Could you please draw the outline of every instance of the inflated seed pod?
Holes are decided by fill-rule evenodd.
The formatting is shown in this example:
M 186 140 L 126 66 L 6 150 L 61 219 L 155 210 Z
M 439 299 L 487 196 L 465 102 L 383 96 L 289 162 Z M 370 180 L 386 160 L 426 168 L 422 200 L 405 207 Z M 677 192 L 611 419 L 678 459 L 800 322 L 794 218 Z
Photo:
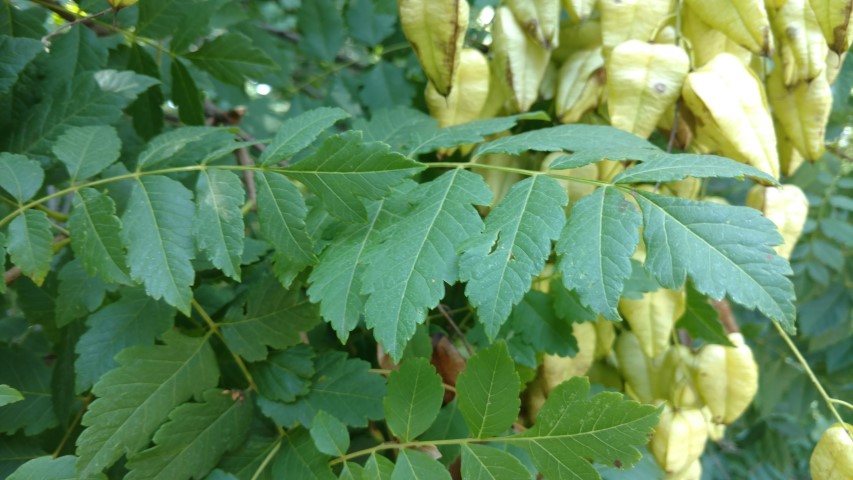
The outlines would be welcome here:
M 594 9 L 597 0 L 561 0 L 564 7 L 568 12 L 572 20 L 576 22 L 582 22 L 588 18 Z
M 622 331 L 616 339 L 614 347 L 619 370 L 625 380 L 625 392 L 637 401 L 650 404 L 659 399 L 666 399 L 666 392 L 658 372 L 663 358 L 651 359 L 644 354 L 636 335 L 629 331 Z
M 848 480 L 853 479 L 853 425 L 837 423 L 829 428 L 823 433 L 810 458 L 810 469 L 813 480 Z
M 740 333 L 732 333 L 727 336 L 735 346 L 729 347 L 713 344 L 704 345 L 696 355 L 693 374 L 694 384 L 701 399 L 710 410 L 715 423 L 731 424 L 744 412 L 754 398 L 758 388 L 758 368 L 751 350 Z
M 632 331 L 637 337 L 645 355 L 651 358 L 655 358 L 665 352 L 669 348 L 675 323 L 684 313 L 686 305 L 686 298 L 683 291 L 675 291 L 661 288 L 653 292 L 645 293 L 640 299 L 622 298 L 619 303 L 619 309 L 622 315 L 631 327 Z
M 772 15 L 772 24 L 778 43 L 777 47 L 781 58 L 781 70 L 786 87 L 802 82 L 809 82 L 824 74 L 827 55 L 829 50 L 821 29 L 808 0 L 789 0 Z
M 525 392 L 525 403 L 524 403 L 529 423 L 534 424 L 539 412 L 547 399 L 547 396 L 543 388 L 541 378 L 539 376 L 530 383 L 529 383 Z
M 831 50 L 839 54 L 845 53 L 850 48 L 851 35 L 853 31 L 851 28 L 851 14 L 853 11 L 853 0 L 809 0 L 809 3 L 813 10 L 824 36 L 826 42 Z
M 701 480 L 702 474 L 701 460 L 697 459 L 684 469 L 678 472 L 667 474 L 664 478 L 664 480 Z
M 808 215 L 809 205 L 808 200 L 803 191 L 796 185 L 790 184 L 777 187 L 766 187 L 759 185 L 752 187 L 748 193 L 746 205 L 762 211 L 767 218 L 774 222 L 783 238 L 783 243 L 775 247 L 777 253 L 784 258 L 789 258 L 804 228 Z
M 496 12 L 493 25 L 493 39 L 492 48 L 494 52 L 494 60 L 498 78 L 502 82 L 509 93 L 511 108 L 518 112 L 527 112 L 538 97 L 539 87 L 548 65 L 550 54 L 548 50 L 544 48 L 526 35 L 508 7 L 499 7 Z
M 777 118 L 783 132 L 797 150 L 808 160 L 813 162 L 819 159 L 824 153 L 824 142 L 826 127 L 832 107 L 832 93 L 829 82 L 825 76 L 821 75 L 809 82 L 802 81 L 793 86 L 787 87 L 783 84 L 781 71 L 775 70 L 767 77 L 767 89 L 768 99 L 773 109 L 773 115 Z
M 664 354 L 662 363 L 658 371 L 658 376 L 661 386 L 661 390 L 665 391 L 667 400 L 676 408 L 697 408 L 701 407 L 699 399 L 692 384 L 691 372 L 694 359 L 692 352 L 688 347 L 680 344 L 671 346 Z
M 569 197 L 569 203 L 566 209 L 570 209 L 574 202 L 591 193 L 597 188 L 595 185 L 564 179 L 556 179 L 566 190 Z M 592 180 L 597 180 L 598 176 L 598 169 L 595 164 L 590 164 L 573 169 L 553 170 L 553 172 L 563 175 Z M 568 154 L 564 152 L 552 152 L 544 158 L 541 167 L 541 171 L 546 172 L 551 172 L 550 165 L 557 159 Z
M 682 33 L 689 41 L 693 49 L 692 54 L 696 67 L 702 67 L 720 53 L 730 53 L 747 65 L 751 61 L 752 53 L 729 38 L 722 31 L 715 29 L 703 21 L 698 15 L 685 5 L 682 9 Z
M 524 30 L 537 42 L 544 48 L 549 50 L 557 46 L 559 42 L 559 32 L 560 0 L 505 0 L 505 4 L 509 7 Z
M 578 24 L 573 24 L 565 22 L 560 26 L 560 45 L 552 51 L 552 60 L 559 63 L 563 63 L 569 56 L 578 51 L 601 47 L 601 23 L 597 20 L 591 20 Z
M 563 123 L 574 123 L 580 120 L 581 116 L 597 107 L 605 90 L 606 82 L 604 59 L 601 54 L 601 47 L 596 47 L 589 49 L 579 50 L 567 58 L 560 68 L 557 75 L 557 90 L 555 100 L 556 109 L 559 120 Z
M 447 96 L 441 95 L 432 82 L 428 82 L 425 92 L 425 98 L 430 114 L 437 119 L 441 128 L 470 122 L 479 118 L 489 96 L 490 80 L 490 69 L 487 59 L 478 49 L 462 49 L 457 75 L 454 78 L 452 89 Z
M 708 434 L 705 419 L 699 409 L 685 409 L 675 410 L 667 406 L 662 413 L 658 424 L 649 443 L 649 447 L 656 461 L 662 470 L 667 473 L 675 473 L 686 469 L 701 456 L 707 442 Z
M 509 190 L 513 184 L 523 179 L 521 175 L 517 173 L 506 172 L 488 169 L 482 169 L 480 172 L 493 193 L 493 205 L 497 205 Z M 474 161 L 474 163 L 506 167 L 519 168 L 523 166 L 523 162 L 519 157 L 503 154 L 490 154 L 477 157 Z
M 609 355 L 612 350 L 616 335 L 613 322 L 602 317 L 598 316 L 594 324 L 596 332 L 596 341 L 595 358 L 600 359 Z
M 550 393 L 557 386 L 572 377 L 584 375 L 593 363 L 596 343 L 596 332 L 592 322 L 572 323 L 573 334 L 576 338 L 579 349 L 578 353 L 573 357 L 565 357 L 547 354 L 543 356 L 540 374 L 542 385 L 546 395 Z
M 601 14 L 602 40 L 605 57 L 609 55 L 611 50 L 620 44 L 629 40 L 636 40 L 645 41 L 653 40 L 653 36 L 672 10 L 674 5 L 673 0 L 599 0 L 599 9 Z
M 692 10 L 706 23 L 712 27 L 723 32 L 727 36 L 756 54 L 768 56 L 774 51 L 773 37 L 769 20 L 763 0 L 687 0 L 686 4 Z
M 709 435 L 709 440 L 715 442 L 719 441 L 724 438 L 725 435 L 726 425 L 717 423 L 714 422 L 713 415 L 711 411 L 707 406 L 703 406 L 701 410 L 705 418 L 708 429 Z

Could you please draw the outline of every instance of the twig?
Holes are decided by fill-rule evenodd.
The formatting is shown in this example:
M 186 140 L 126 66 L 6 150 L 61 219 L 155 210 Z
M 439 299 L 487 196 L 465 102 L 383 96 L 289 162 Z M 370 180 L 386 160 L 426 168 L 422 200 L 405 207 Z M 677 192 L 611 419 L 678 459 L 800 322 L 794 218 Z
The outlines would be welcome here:
M 453 319 L 446 305 L 440 303 L 437 308 L 444 318 L 447 320 L 451 327 L 460 338 L 467 351 L 469 356 L 473 356 L 474 352 L 471 346 L 468 342 L 465 336 L 459 327 Z
M 20 267 L 15 266 L 4 272 L 3 276 L 5 285 L 8 286 L 10 285 L 20 277 L 22 273 Z
M 72 433 L 81 420 L 83 415 L 87 409 L 89 404 L 93 400 L 93 396 L 91 393 L 84 399 L 82 407 L 79 410 L 66 431 L 58 446 L 54 451 L 52 455 L 53 458 L 57 458 L 60 454 L 70 438 Z

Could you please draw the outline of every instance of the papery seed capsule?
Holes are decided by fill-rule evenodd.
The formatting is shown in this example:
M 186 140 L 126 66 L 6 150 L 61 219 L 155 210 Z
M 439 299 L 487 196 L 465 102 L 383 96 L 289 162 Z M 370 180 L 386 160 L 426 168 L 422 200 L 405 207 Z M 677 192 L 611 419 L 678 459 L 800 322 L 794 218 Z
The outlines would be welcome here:
M 758 388 L 758 367 L 753 357 L 751 349 L 745 343 L 741 334 L 732 332 L 728 337 L 736 347 L 729 347 L 713 344 L 707 344 L 700 349 L 696 356 L 693 376 L 695 385 L 701 399 L 710 410 L 715 423 L 731 424 L 744 412 L 754 398 Z
M 853 425 L 837 423 L 829 428 L 823 433 L 810 458 L 810 469 L 813 480 L 850 480 L 853 476 Z

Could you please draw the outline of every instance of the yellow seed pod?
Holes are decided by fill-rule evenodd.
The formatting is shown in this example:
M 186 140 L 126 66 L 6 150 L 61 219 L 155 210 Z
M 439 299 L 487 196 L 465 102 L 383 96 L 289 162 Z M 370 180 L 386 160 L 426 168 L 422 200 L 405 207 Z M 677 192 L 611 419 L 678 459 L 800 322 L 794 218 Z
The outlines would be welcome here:
M 591 49 L 581 50 L 571 55 L 562 65 L 558 73 L 555 105 L 559 120 L 563 123 L 575 123 L 587 112 L 596 108 L 605 89 L 604 60 L 601 54 L 601 47 Z
M 139 0 L 107 0 L 111 7 L 112 7 L 116 10 L 122 9 L 136 4 Z
M 562 0 L 563 7 L 567 10 L 571 19 L 576 22 L 582 22 L 588 18 L 592 12 L 595 6 L 597 0 Z
M 683 180 L 665 183 L 662 188 L 663 191 L 677 197 L 689 199 L 697 199 L 701 190 L 702 182 L 700 178 L 688 177 Z
M 601 16 L 602 40 L 605 57 L 609 55 L 611 50 L 620 44 L 629 40 L 639 40 L 645 42 L 651 40 L 662 21 L 672 12 L 674 4 L 673 0 L 600 0 L 599 5 Z
M 751 349 L 745 344 L 742 335 L 737 332 L 727 335 L 736 347 L 726 347 L 721 345 L 707 344 L 698 352 L 694 363 L 693 380 L 699 396 L 711 412 L 715 423 L 730 424 L 740 416 L 752 401 L 758 389 L 758 367 L 753 357 Z
M 560 45 L 552 51 L 552 60 L 562 64 L 569 56 L 578 51 L 596 48 L 601 46 L 601 23 L 596 19 L 577 24 L 565 23 L 561 25 L 560 32 Z
M 837 423 L 829 428 L 823 433 L 810 458 L 810 469 L 813 480 L 850 480 L 853 476 L 853 425 Z
M 798 186 L 791 184 L 778 187 L 766 187 L 759 185 L 752 187 L 747 196 L 746 205 L 762 211 L 767 218 L 774 222 L 783 238 L 783 243 L 775 247 L 777 253 L 784 258 L 789 258 L 805 225 L 808 215 L 809 205 L 807 197 Z
M 701 404 L 693 386 L 690 374 L 693 362 L 693 355 L 691 349 L 681 344 L 671 346 L 663 355 L 663 359 L 657 373 L 661 390 L 666 392 L 666 397 L 670 404 L 677 408 L 700 408 Z
M 541 374 L 543 388 L 547 396 L 558 385 L 572 377 L 585 375 L 593 362 L 596 345 L 595 328 L 591 322 L 572 323 L 573 334 L 576 338 L 579 349 L 577 354 L 573 357 L 565 357 L 547 354 L 542 357 Z
M 650 404 L 657 399 L 666 399 L 666 394 L 662 391 L 657 372 L 661 362 L 647 357 L 643 352 L 636 335 L 629 331 L 622 331 L 617 338 L 614 347 L 619 370 L 625 380 L 625 392 L 639 402 Z
M 765 0 L 765 5 L 768 10 L 773 9 L 778 9 L 783 7 L 787 1 L 788 0 Z
M 499 7 L 496 12 L 493 27 L 493 40 L 494 60 L 499 79 L 505 83 L 505 87 L 509 93 L 511 107 L 515 112 L 526 112 L 537 99 L 540 84 L 547 68 L 550 55 L 548 51 L 525 35 L 509 8 L 505 7 Z
M 827 81 L 832 85 L 839 74 L 846 55 L 846 52 L 839 54 L 831 50 L 827 53 L 826 62 L 826 68 L 825 73 Z
M 595 164 L 590 164 L 580 167 L 572 169 L 556 170 L 551 170 L 550 165 L 557 159 L 568 154 L 565 152 L 552 152 L 544 158 L 541 167 L 541 171 L 546 172 L 554 172 L 563 175 L 592 180 L 597 180 L 598 176 L 598 169 Z M 562 179 L 556 179 L 566 190 L 569 197 L 569 203 L 566 209 L 570 209 L 574 202 L 591 193 L 598 187 L 595 185 Z
M 539 88 L 539 97 L 543 100 L 548 101 L 553 100 L 556 94 L 558 74 L 558 66 L 553 62 L 549 62 L 545 72 L 545 74 Z
M 780 174 L 787 176 L 793 175 L 799 167 L 806 160 L 803 156 L 794 146 L 783 130 L 780 121 L 776 121 L 774 125 L 777 137 L 777 146 L 779 154 L 780 164 Z
M 850 45 L 851 35 L 853 31 L 850 27 L 853 4 L 850 0 L 809 0 L 809 3 L 813 10 L 826 42 L 831 50 L 838 54 L 843 54 L 849 49 Z
M 787 87 L 783 84 L 782 73 L 775 69 L 768 78 L 767 83 L 768 100 L 773 108 L 773 114 L 778 119 L 784 133 L 796 149 L 800 151 L 807 160 L 815 161 L 821 157 L 824 151 L 824 144 L 825 132 L 832 106 L 832 93 L 828 80 L 822 75 L 809 82 L 800 82 L 791 87 Z
M 725 35 L 754 53 L 768 56 L 774 51 L 773 38 L 768 17 L 763 0 L 687 0 L 685 4 L 706 23 L 715 29 L 722 31 Z
M 724 438 L 725 436 L 726 425 L 717 423 L 714 422 L 713 415 L 710 410 L 707 406 L 703 406 L 701 410 L 705 418 L 708 429 L 709 435 L 709 440 L 712 441 L 717 442 Z
M 460 58 L 459 68 L 449 95 L 445 96 L 438 92 L 433 83 L 428 82 L 425 92 L 425 98 L 430 114 L 437 119 L 441 128 L 465 123 L 478 119 L 485 105 L 489 94 L 490 76 L 489 64 L 486 58 L 478 49 L 463 49 Z
M 482 169 L 479 173 L 483 176 L 493 193 L 493 201 L 492 205 L 497 205 L 509 190 L 511 186 L 524 178 L 520 174 L 487 169 Z M 502 154 L 491 154 L 477 157 L 473 160 L 473 163 L 505 167 L 518 168 L 524 167 L 519 157 Z
M 612 321 L 610 321 L 600 316 L 599 315 L 594 324 L 596 335 L 596 345 L 594 357 L 598 359 L 604 358 L 608 356 L 612 350 L 616 335 L 614 326 Z
M 829 50 L 815 15 L 807 0 L 789 0 L 774 13 L 772 20 L 772 25 L 777 39 L 785 85 L 790 86 L 802 81 L 809 82 L 818 77 L 823 75 L 826 67 L 826 58 Z
M 617 175 L 626 169 L 625 165 L 620 161 L 604 160 L 597 163 L 599 171 L 599 179 L 605 182 L 609 182 Z
M 612 365 L 604 361 L 599 360 L 594 362 L 586 374 L 588 376 L 590 383 L 596 383 L 615 390 L 622 391 L 624 388 L 623 380 L 618 370 Z
M 697 459 L 684 469 L 676 473 L 668 474 L 664 477 L 664 480 L 700 480 L 702 476 L 702 470 L 701 461 Z
M 642 350 L 647 357 L 654 358 L 663 353 L 669 348 L 673 329 L 676 322 L 685 311 L 686 299 L 684 292 L 660 288 L 656 291 L 643 294 L 640 299 L 622 298 L 619 303 L 619 310 L 630 326 L 640 343 Z
M 667 473 L 675 473 L 686 469 L 701 456 L 708 438 L 707 426 L 704 417 L 699 409 L 688 409 L 674 410 L 667 406 L 662 413 L 658 424 L 649 443 L 649 447 L 656 461 L 662 470 Z
M 695 118 L 698 125 L 697 137 L 704 132 L 724 155 L 755 167 L 769 174 L 775 178 L 779 178 L 779 162 L 774 128 L 762 85 L 756 76 L 733 55 L 722 52 L 709 63 L 688 75 L 682 92 L 685 103 Z
M 543 390 L 541 378 L 539 376 L 530 383 L 529 383 L 525 392 L 525 400 L 524 404 L 526 409 L 527 417 L 530 424 L 536 423 L 535 422 L 539 412 L 547 399 L 547 396 Z
M 550 50 L 559 44 L 559 32 L 560 0 L 505 0 L 505 5 L 510 8 L 518 22 L 529 35 L 544 48 Z
M 454 77 L 459 64 L 463 43 L 469 20 L 469 6 L 466 0 L 398 0 L 399 17 L 403 32 L 413 48 L 427 77 L 441 95 L 448 96 L 451 91 Z
M 655 129 L 662 115 L 679 98 L 684 80 L 689 70 L 689 59 L 687 54 L 680 46 L 661 44 L 652 44 L 635 40 L 630 40 L 615 47 L 606 62 L 608 101 L 608 108 L 612 126 L 632 133 L 643 138 L 648 138 Z
M 719 30 L 713 28 L 702 20 L 695 12 L 685 5 L 682 11 L 682 28 L 683 34 L 689 41 L 693 49 L 693 55 L 696 67 L 702 67 L 720 53 L 729 53 L 734 55 L 746 65 L 751 61 L 752 53 L 732 40 Z

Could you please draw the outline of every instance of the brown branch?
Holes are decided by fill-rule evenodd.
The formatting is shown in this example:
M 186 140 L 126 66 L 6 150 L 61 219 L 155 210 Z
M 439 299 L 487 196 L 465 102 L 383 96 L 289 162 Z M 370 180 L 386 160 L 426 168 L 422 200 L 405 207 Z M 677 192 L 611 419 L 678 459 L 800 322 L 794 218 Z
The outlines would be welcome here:
M 22 272 L 20 267 L 15 266 L 3 273 L 3 277 L 5 285 L 9 286 L 21 276 Z
M 92 21 L 93 16 L 87 17 L 81 17 L 74 13 L 66 9 L 56 0 L 29 0 L 33 3 L 46 8 L 56 14 L 64 20 L 74 23 L 80 23 L 93 31 L 98 36 L 108 36 L 114 34 L 114 30 L 102 24 Z M 100 16 L 103 12 L 94 16 Z
M 735 317 L 731 309 L 730 303 L 725 298 L 718 301 L 711 300 L 711 304 L 717 311 L 719 315 L 721 323 L 722 323 L 725 329 L 726 333 L 736 333 L 740 331 Z
M 468 342 L 464 334 L 456 323 L 453 319 L 447 307 L 443 304 L 438 304 L 438 310 L 442 315 L 448 322 L 451 327 L 456 333 L 459 336 L 469 355 L 469 356 L 473 356 L 474 352 L 471 346 Z

